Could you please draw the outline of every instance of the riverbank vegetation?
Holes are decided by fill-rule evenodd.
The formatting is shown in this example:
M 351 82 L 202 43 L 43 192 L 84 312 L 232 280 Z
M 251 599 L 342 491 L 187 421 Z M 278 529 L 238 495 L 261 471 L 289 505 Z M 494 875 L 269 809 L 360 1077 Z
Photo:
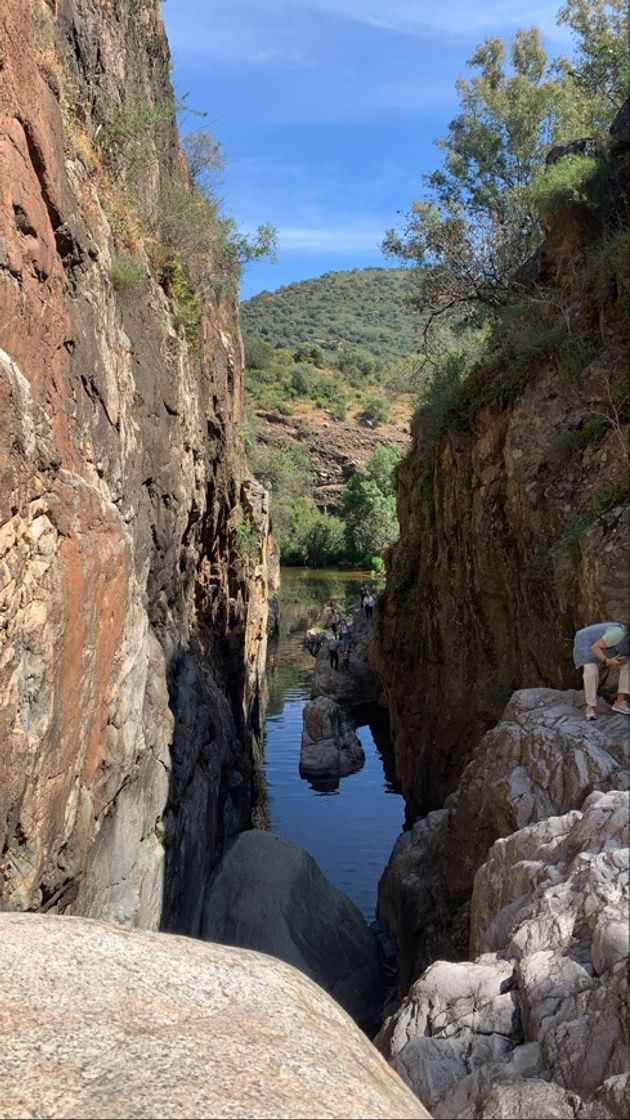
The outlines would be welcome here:
M 380 556 L 397 535 L 398 528 L 395 506 L 395 471 L 401 456 L 396 448 L 381 446 L 374 451 L 364 471 L 358 470 L 353 474 L 344 493 L 342 510 L 337 514 L 320 511 L 310 493 L 313 487 L 313 478 L 308 451 L 303 446 L 282 449 L 259 444 L 252 449 L 252 466 L 257 476 L 271 492 L 274 536 L 279 546 L 282 562 L 287 566 L 370 568 L 381 571 Z

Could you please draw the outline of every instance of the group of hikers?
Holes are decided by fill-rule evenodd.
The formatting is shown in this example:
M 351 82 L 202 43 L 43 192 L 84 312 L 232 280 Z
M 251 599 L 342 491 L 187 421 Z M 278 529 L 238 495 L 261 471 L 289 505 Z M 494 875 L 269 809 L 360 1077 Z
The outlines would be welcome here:
M 597 719 L 597 699 L 599 684 L 599 672 L 602 667 L 619 671 L 619 680 L 617 694 L 611 709 L 616 713 L 630 715 L 630 664 L 628 658 L 628 625 L 616 622 L 602 622 L 592 624 L 577 631 L 574 638 L 573 657 L 576 668 L 582 669 L 585 698 L 585 717 L 588 722 Z M 333 639 L 327 644 L 331 668 L 338 671 L 341 665 L 342 671 L 350 668 L 351 648 L 351 634 L 348 621 L 340 613 L 335 602 L 331 600 L 328 606 L 326 624 L 333 634 Z M 361 586 L 361 608 L 367 620 L 373 618 L 374 598 L 368 584 L 364 582 Z
M 351 648 L 351 634 L 348 620 L 341 615 L 334 600 L 330 600 L 327 609 L 326 627 L 332 631 L 334 637 L 327 645 L 331 668 L 338 671 L 340 667 L 340 657 L 341 659 L 341 669 L 346 671 L 350 668 Z M 367 620 L 372 618 L 375 600 L 368 583 L 363 583 L 360 588 L 361 602 L 361 608 Z

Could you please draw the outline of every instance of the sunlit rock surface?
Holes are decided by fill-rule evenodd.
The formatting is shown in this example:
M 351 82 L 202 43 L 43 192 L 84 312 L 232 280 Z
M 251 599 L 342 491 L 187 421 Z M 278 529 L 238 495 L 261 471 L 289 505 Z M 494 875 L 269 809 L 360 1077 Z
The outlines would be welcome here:
M 303 974 L 268 956 L 170 935 L 133 931 L 82 919 L 0 913 L 3 979 L 0 1011 L 4 1058 L 0 1064 L 0 1116 L 7 1118 L 30 1115 L 73 1120 L 196 1117 L 218 1120 L 238 1117 L 259 1120 L 310 1118 L 408 1120 L 429 1115 L 341 1008 Z

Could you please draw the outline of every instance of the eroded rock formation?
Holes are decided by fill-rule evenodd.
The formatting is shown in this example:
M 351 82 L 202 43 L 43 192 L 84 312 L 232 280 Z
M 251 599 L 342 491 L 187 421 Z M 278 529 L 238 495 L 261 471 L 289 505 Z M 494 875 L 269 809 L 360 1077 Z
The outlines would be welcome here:
M 269 956 L 168 935 L 118 929 L 112 926 L 77 918 L 0 914 L 0 937 L 3 948 L 3 996 L 0 1014 L 4 1054 L 0 1069 L 0 1116 L 37 1115 L 55 1118 L 145 1118 L 198 1117 L 210 1120 L 239 1116 L 263 1120 L 305 1118 L 411 1120 L 429 1115 L 341 1008 L 305 975 Z
M 306 852 L 278 836 L 257 829 L 242 833 L 224 857 L 213 875 L 207 895 L 202 934 L 208 940 L 269 953 L 299 968 L 324 988 L 365 1028 L 375 1030 L 380 1023 L 384 992 L 383 975 L 376 939 L 356 905 L 325 878 L 314 859 Z
M 474 882 L 471 963 L 437 962 L 413 985 L 401 1007 L 381 1032 L 376 1044 L 437 1117 L 565 1116 L 605 1120 L 626 1117 L 630 1104 L 630 1079 L 628 1075 L 628 792 L 591 792 L 580 809 L 534 823 L 495 843 Z
M 371 623 L 366 620 L 362 612 L 357 612 L 351 618 L 350 635 L 351 639 L 349 663 L 347 669 L 343 667 L 344 658 L 340 652 L 340 669 L 332 669 L 330 663 L 327 637 L 322 641 L 317 648 L 311 696 L 315 699 L 320 696 L 327 696 L 342 705 L 368 703 L 376 700 L 379 693 L 379 685 L 368 659 L 368 649 L 371 636 Z
M 142 107 L 145 120 L 160 120 L 160 142 L 144 125 L 140 187 L 146 215 L 157 206 L 165 179 L 185 181 L 175 125 L 168 54 L 158 2 L 7 1 L 0 12 L 0 604 L 0 805 L 1 895 L 5 908 L 66 910 L 138 925 L 197 930 L 204 882 L 228 838 L 249 823 L 256 782 L 255 744 L 261 717 L 261 674 L 265 653 L 269 545 L 267 496 L 245 474 L 240 450 L 241 358 L 233 284 L 198 289 L 200 319 L 196 338 L 188 337 L 141 223 L 125 209 L 125 183 L 114 183 L 99 141 L 106 124 Z M 134 286 L 116 282 L 121 253 L 133 256 Z M 256 547 L 243 552 L 236 529 L 244 522 Z
M 542 689 L 517 691 L 508 705 L 500 723 L 483 737 L 455 792 L 447 800 L 444 809 L 433 811 L 400 836 L 379 886 L 379 915 L 387 920 L 399 939 L 403 990 L 436 958 L 464 959 L 469 953 L 469 907 L 476 875 L 494 841 L 528 826 L 580 808 L 591 790 L 627 790 L 629 754 L 627 718 L 609 711 L 592 724 L 583 719 L 583 694 Z
M 302 740 L 300 758 L 300 776 L 307 778 L 338 778 L 361 769 L 365 762 L 365 754 L 358 737 L 348 722 L 343 718 L 343 714 L 338 705 L 327 697 L 321 696 L 304 706 Z

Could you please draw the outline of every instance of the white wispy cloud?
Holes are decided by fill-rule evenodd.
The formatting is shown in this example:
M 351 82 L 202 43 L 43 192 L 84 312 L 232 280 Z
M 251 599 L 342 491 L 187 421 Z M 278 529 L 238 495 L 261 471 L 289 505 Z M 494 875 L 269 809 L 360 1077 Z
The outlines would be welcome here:
M 429 31 L 467 35 L 471 33 L 496 32 L 520 26 L 528 27 L 535 24 L 556 38 L 561 35 L 555 21 L 560 0 L 478 0 L 449 0 L 445 3 L 437 3 L 433 0 L 255 0 L 256 6 L 267 11 L 292 10 L 316 11 L 332 16 L 342 17 L 380 29 L 416 35 Z
M 223 67 L 245 63 L 255 66 L 272 68 L 309 69 L 323 41 L 341 21 L 412 37 L 443 36 L 467 38 L 506 33 L 517 27 L 539 26 L 544 33 L 557 41 L 568 39 L 567 31 L 558 27 L 555 20 L 560 0 L 450 0 L 442 4 L 433 0 L 230 0 L 229 4 L 217 5 L 208 19 L 208 0 L 179 0 L 172 9 L 164 8 L 173 51 L 217 59 Z
M 335 228 L 327 227 L 288 226 L 278 229 L 278 242 L 280 251 L 288 251 L 346 253 L 377 250 L 383 238 L 383 229 L 379 226 L 353 228 L 341 225 Z

